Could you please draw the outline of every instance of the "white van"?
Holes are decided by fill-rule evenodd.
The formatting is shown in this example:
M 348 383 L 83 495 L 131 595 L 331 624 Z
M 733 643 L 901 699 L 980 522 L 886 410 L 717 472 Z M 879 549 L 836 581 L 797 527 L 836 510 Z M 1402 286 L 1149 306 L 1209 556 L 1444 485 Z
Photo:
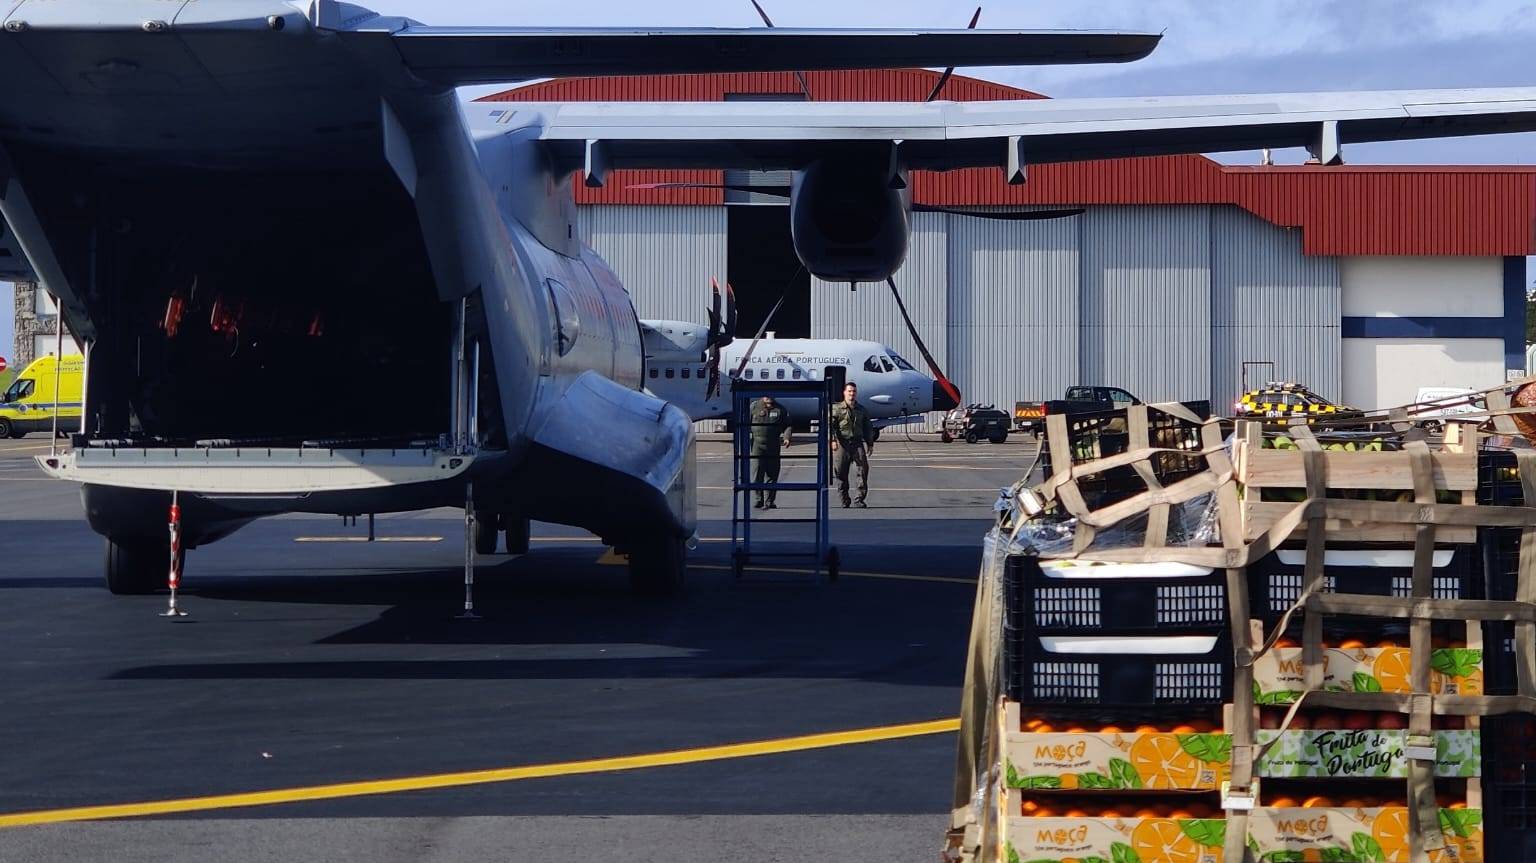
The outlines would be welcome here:
M 1418 391 L 1414 401 L 1419 404 L 1441 401 L 1455 401 L 1472 395 L 1479 392 L 1470 388 L 1456 387 L 1422 387 Z M 1451 405 L 1413 415 L 1413 419 L 1437 427 L 1444 418 L 1462 414 L 1479 412 L 1484 409 L 1481 404 L 1464 403 Z

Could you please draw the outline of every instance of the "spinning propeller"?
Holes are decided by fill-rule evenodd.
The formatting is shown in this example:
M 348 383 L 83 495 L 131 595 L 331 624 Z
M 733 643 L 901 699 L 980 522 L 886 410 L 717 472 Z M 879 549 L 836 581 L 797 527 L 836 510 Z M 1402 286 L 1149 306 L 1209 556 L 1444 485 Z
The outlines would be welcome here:
M 706 391 L 706 400 L 718 395 L 720 391 L 720 377 L 719 372 L 720 350 L 733 342 L 737 324 L 737 315 L 735 303 L 734 291 L 728 282 L 726 287 L 724 315 L 722 317 L 722 294 L 717 280 L 711 277 L 712 305 L 708 311 L 709 323 L 709 332 L 707 338 L 707 357 L 708 379 Z

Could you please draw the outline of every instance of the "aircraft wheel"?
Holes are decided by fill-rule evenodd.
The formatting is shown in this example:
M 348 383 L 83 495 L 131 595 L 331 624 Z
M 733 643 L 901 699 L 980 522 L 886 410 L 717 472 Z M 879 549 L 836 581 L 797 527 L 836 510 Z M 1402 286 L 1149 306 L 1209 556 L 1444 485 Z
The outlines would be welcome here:
M 974 444 L 979 441 L 979 437 L 976 432 L 973 430 L 965 432 L 965 441 L 969 444 Z
M 165 586 L 168 579 L 169 545 L 154 542 L 118 543 L 109 538 L 105 542 L 104 572 L 106 585 L 110 592 L 117 595 L 138 595 L 152 593 Z
M 14 425 L 9 419 L 4 418 L 0 418 L 0 439 L 9 438 L 19 438 L 24 435 L 16 432 Z
M 629 567 L 631 586 L 636 593 L 649 596 L 670 596 L 679 593 L 683 587 L 687 553 L 684 540 L 668 536 L 633 544 L 629 550 Z
M 477 517 L 474 524 L 474 547 L 477 554 L 486 555 L 494 555 L 497 551 L 500 533 L 500 526 L 501 518 L 499 514 L 487 513 L 483 516 Z
M 504 515 L 502 519 L 505 528 L 506 538 L 506 553 L 516 555 L 528 553 L 530 544 L 530 522 L 529 518 Z

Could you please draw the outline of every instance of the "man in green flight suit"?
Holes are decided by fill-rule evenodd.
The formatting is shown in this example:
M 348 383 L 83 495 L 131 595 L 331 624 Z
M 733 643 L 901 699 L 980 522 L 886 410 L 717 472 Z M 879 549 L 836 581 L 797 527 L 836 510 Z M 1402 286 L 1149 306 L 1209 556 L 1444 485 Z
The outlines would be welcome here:
M 867 410 L 857 403 L 857 385 L 849 382 L 844 388 L 842 401 L 833 405 L 830 411 L 831 448 L 835 455 L 835 472 L 843 507 L 850 507 L 849 472 L 852 465 L 858 465 L 858 481 L 857 496 L 850 504 L 857 508 L 866 508 L 865 500 L 868 490 L 869 456 L 872 452 L 874 443 L 874 430 Z
M 765 396 L 754 403 L 751 412 L 751 456 L 755 464 L 754 483 L 778 483 L 781 463 L 780 456 L 781 447 L 791 445 L 791 422 L 789 413 L 770 396 Z M 776 489 L 756 490 L 754 508 L 763 509 L 776 509 Z

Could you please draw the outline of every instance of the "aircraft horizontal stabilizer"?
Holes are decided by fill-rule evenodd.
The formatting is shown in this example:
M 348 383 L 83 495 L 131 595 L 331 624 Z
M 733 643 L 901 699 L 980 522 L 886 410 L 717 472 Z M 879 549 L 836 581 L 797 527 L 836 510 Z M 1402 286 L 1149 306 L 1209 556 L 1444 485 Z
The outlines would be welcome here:
M 767 71 L 791 71 L 944 66 L 966 67 L 1114 63 L 1134 61 L 1149 55 L 1162 37 L 1152 34 L 1091 31 L 1045 31 L 745 28 L 737 29 L 687 28 L 666 29 L 434 27 L 412 24 L 391 34 L 405 65 L 419 78 L 440 85 L 492 84 L 542 77 Z

